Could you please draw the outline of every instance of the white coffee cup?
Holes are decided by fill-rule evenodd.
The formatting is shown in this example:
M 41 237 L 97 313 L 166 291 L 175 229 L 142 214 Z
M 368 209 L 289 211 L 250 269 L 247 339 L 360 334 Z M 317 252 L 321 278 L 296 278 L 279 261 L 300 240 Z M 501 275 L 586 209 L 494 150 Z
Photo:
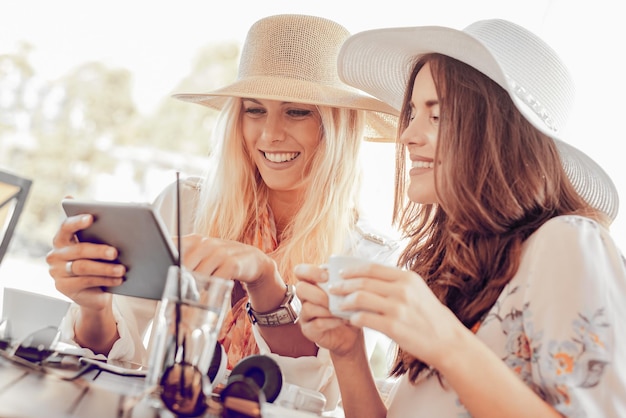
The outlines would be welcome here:
M 347 268 L 356 267 L 369 263 L 369 260 L 353 256 L 331 255 L 328 260 L 327 267 L 329 278 L 328 282 L 322 284 L 322 288 L 327 292 L 329 299 L 329 310 L 334 315 L 341 318 L 348 319 L 355 311 L 347 311 L 339 309 L 339 305 L 343 302 L 345 296 L 328 293 L 328 286 L 341 280 L 345 280 L 340 275 L 340 271 Z

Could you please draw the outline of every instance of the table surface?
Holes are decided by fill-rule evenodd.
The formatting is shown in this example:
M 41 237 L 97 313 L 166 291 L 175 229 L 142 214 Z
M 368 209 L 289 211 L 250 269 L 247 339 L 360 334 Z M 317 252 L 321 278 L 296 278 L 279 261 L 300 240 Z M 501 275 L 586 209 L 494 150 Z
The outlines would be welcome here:
M 140 401 L 146 398 L 146 388 L 142 377 L 121 376 L 104 371 L 92 370 L 75 380 L 70 381 L 22 366 L 0 356 L 0 418 L 60 417 L 119 418 L 173 418 L 173 414 L 163 407 L 157 408 Z M 316 414 L 290 409 L 277 405 L 266 403 L 262 405 L 262 418 L 286 417 L 295 418 L 320 418 Z M 33 311 L 46 306 L 45 302 L 51 297 L 27 291 L 25 292 L 32 300 L 19 302 L 30 306 Z M 27 324 L 30 333 L 57 324 L 49 323 L 51 315 L 36 315 L 37 323 Z M 331 412 L 324 413 L 322 417 L 343 418 L 343 411 L 339 408 Z M 20 312 L 8 312 L 5 316 L 13 319 Z M 6 342 L 3 335 L 0 331 L 0 342 Z M 203 418 L 209 418 L 215 416 L 208 413 Z
M 122 376 L 100 370 L 92 370 L 75 380 L 64 380 L 53 374 L 41 372 L 16 364 L 0 356 L 0 418 L 25 418 L 38 417 L 55 418 L 68 417 L 79 418 L 83 417 L 96 418 L 174 418 L 173 414 L 164 408 L 155 408 L 147 399 L 144 378 Z M 263 405 L 262 412 L 263 418 L 285 417 L 296 418 L 310 418 L 318 416 L 304 411 L 292 410 L 268 403 Z M 203 418 L 218 418 L 218 414 L 206 413 Z M 344 414 L 333 413 L 323 417 L 340 417 Z
M 40 372 L 15 364 L 0 357 L 0 417 L 91 417 L 95 418 L 128 417 L 132 416 L 127 408 L 135 398 L 139 398 L 144 391 L 143 378 L 133 377 L 124 377 L 96 370 L 90 371 L 78 379 L 71 381 L 63 380 L 56 376 Z

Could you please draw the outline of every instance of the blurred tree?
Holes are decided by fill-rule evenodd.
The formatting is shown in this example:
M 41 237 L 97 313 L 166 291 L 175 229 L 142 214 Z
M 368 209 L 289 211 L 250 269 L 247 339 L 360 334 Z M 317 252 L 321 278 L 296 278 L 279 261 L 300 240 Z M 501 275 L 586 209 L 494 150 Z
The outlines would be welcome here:
M 31 112 L 26 103 L 29 87 L 34 84 L 34 70 L 30 64 L 28 55 L 33 49 L 32 45 L 25 43 L 18 45 L 18 53 L 13 55 L 5 54 L 0 54 L 0 140 L 0 157 L 8 157 L 12 146 L 17 142 L 16 136 L 21 127 L 23 130 Z
M 142 115 L 133 101 L 132 90 L 132 73 L 125 69 L 111 69 L 98 62 L 84 63 L 57 80 L 41 82 L 29 61 L 30 45 L 25 44 L 15 55 L 0 55 L 0 164 L 34 181 L 23 216 L 18 225 L 16 240 L 9 251 L 27 251 L 33 256 L 41 256 L 49 250 L 52 238 L 63 216 L 59 202 L 64 196 L 95 197 L 99 176 L 108 175 L 117 179 L 116 190 L 145 190 L 150 179 L 148 172 L 178 170 L 188 174 L 200 172 L 211 149 L 210 135 L 217 113 L 207 108 L 164 97 L 154 114 Z M 173 91 L 203 92 L 217 88 L 235 79 L 239 50 L 237 44 L 213 44 L 201 50 L 190 72 Z M 143 200 L 148 196 L 137 196 L 135 200 Z
M 196 156 L 200 155 L 207 156 L 211 149 L 210 142 L 210 135 L 218 113 L 210 108 L 192 104 L 167 97 L 161 103 L 153 117 L 144 119 L 140 127 L 141 131 L 138 137 L 150 138 L 150 143 L 159 149 L 176 151 Z M 182 78 L 180 83 L 174 87 L 173 92 L 198 93 L 214 90 L 232 82 L 236 76 L 239 52 L 238 44 L 214 44 L 201 50 L 193 64 L 190 74 Z

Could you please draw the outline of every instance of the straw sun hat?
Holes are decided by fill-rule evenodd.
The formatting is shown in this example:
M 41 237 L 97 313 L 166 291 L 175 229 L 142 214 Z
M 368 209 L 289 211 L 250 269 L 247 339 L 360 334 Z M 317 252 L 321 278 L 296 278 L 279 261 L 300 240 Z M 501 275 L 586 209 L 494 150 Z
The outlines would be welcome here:
M 337 70 L 337 56 L 343 43 L 350 35 L 347 29 L 336 22 L 320 17 L 304 15 L 286 14 L 267 17 L 258 21 L 249 29 L 241 54 L 237 79 L 232 84 L 210 92 L 187 94 L 181 93 L 172 95 L 178 99 L 199 104 L 219 110 L 223 107 L 229 97 L 265 99 L 371 111 L 368 115 L 367 139 L 377 141 L 393 139 L 396 133 L 397 111 L 387 104 L 343 83 L 339 78 Z
M 372 95 L 400 110 L 409 75 L 416 58 L 424 54 L 434 52 L 452 57 L 473 67 L 489 77 L 507 91 L 518 109 L 533 126 L 554 139 L 558 147 L 564 168 L 574 187 L 585 200 L 614 220 L 618 212 L 619 200 L 617 191 L 612 181 L 602 168 L 583 152 L 561 140 L 560 136 L 568 118 L 574 101 L 574 85 L 568 70 L 554 50 L 541 39 L 521 26 L 504 20 L 495 19 L 475 22 L 462 31 L 444 27 L 431 26 L 377 29 L 362 32 L 352 36 L 344 43 L 338 58 L 338 71 L 343 81 Z

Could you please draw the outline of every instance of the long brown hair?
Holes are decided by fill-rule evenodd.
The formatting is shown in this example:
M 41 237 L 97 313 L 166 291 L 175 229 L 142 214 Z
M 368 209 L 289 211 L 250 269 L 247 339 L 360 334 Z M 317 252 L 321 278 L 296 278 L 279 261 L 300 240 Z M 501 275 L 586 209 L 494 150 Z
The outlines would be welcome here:
M 435 160 L 442 163 L 436 166 L 434 182 L 439 204 L 421 205 L 406 200 L 405 147 L 399 142 L 397 152 L 397 170 L 394 221 L 409 238 L 409 243 L 400 258 L 398 265 L 415 271 L 424 278 L 436 296 L 451 309 L 466 327 L 471 328 L 480 322 L 518 269 L 523 242 L 548 219 L 565 214 L 582 214 L 601 221 L 600 216 L 577 194 L 563 170 L 555 142 L 532 126 L 517 109 L 506 91 L 488 77 L 464 63 L 440 54 L 427 54 L 416 61 L 409 79 L 400 120 L 400 133 L 408 126 L 410 111 L 408 105 L 416 75 L 425 63 L 429 63 L 440 105 L 440 123 Z M 428 365 L 399 349 L 392 370 L 392 376 L 407 373 L 413 382 Z

